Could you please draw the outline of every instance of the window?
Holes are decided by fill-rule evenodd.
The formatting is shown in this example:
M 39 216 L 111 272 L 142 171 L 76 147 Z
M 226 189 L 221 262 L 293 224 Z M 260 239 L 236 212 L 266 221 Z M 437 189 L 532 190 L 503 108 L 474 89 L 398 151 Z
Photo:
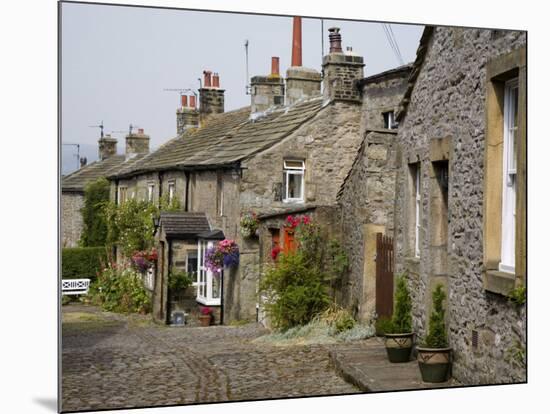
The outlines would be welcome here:
M 120 188 L 119 186 L 118 204 L 120 204 L 124 203 L 127 199 L 127 187 L 125 186 L 121 186 Z
M 175 182 L 169 182 L 168 185 L 168 202 L 171 204 L 173 201 L 175 194 Z
M 515 218 L 516 212 L 516 147 L 518 124 L 518 78 L 505 82 L 504 97 L 503 149 L 502 206 L 502 220 L 501 227 L 502 231 L 501 244 L 501 259 L 499 265 L 499 270 L 504 272 L 515 273 L 515 232 L 516 222 Z
M 187 253 L 186 267 L 186 271 L 190 276 L 193 279 L 197 281 L 198 258 L 197 250 L 189 250 Z
M 207 269 L 205 265 L 205 258 L 206 250 L 214 246 L 214 241 L 199 240 L 198 245 L 198 261 L 197 284 L 197 295 L 196 300 L 203 305 L 216 306 L 221 304 L 221 284 L 222 274 L 214 273 Z
M 394 113 L 394 111 L 383 112 L 384 129 L 395 129 L 397 126 L 395 122 Z
M 304 173 L 305 169 L 304 165 L 304 161 L 298 160 L 285 160 L 284 163 L 284 202 L 303 202 L 304 198 Z
M 418 258 L 420 255 L 420 229 L 421 221 L 420 223 L 421 200 L 420 173 L 420 163 L 409 164 L 411 192 L 410 190 L 412 201 L 411 205 L 412 209 L 412 214 L 410 215 L 413 241 L 412 245 L 414 248 L 414 256 Z
M 151 202 L 153 201 L 154 193 L 154 189 L 155 187 L 154 183 L 149 183 L 148 186 L 148 190 L 147 201 Z

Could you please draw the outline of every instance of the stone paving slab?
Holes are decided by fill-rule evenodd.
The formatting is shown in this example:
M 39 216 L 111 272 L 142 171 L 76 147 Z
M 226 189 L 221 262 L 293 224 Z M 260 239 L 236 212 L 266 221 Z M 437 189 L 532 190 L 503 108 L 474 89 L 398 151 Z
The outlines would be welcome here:
M 339 375 L 365 392 L 373 392 L 441 388 L 457 386 L 461 385 L 455 379 L 442 383 L 436 384 L 423 382 L 421 376 L 417 361 L 413 360 L 406 363 L 392 363 L 388 361 L 383 338 L 371 338 L 352 347 L 329 351 L 331 362 Z

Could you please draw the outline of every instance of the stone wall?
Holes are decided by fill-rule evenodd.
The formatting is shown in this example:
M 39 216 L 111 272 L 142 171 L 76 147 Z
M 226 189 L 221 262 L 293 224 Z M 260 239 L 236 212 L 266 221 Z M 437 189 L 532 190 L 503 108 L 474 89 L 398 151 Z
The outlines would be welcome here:
M 429 43 L 425 58 L 412 93 L 407 113 L 400 126 L 398 136 L 402 154 L 400 160 L 396 209 L 396 254 L 398 271 L 408 271 L 413 298 L 413 312 L 414 326 L 421 339 L 425 336 L 431 299 L 430 293 L 436 283 L 443 283 L 447 290 L 447 317 L 450 345 L 454 348 L 455 357 L 453 375 L 464 384 L 501 383 L 525 380 L 525 369 L 507 360 L 517 343 L 525 344 L 525 309 L 518 310 L 503 297 L 485 291 L 482 282 L 483 252 L 483 193 L 486 116 L 485 112 L 486 80 L 486 61 L 524 45 L 526 40 L 525 34 L 520 32 L 436 27 Z M 411 256 L 410 238 L 406 235 L 412 224 L 408 209 L 410 189 L 408 163 L 419 161 L 421 166 L 421 199 L 420 260 Z M 447 138 L 449 142 L 449 156 L 448 203 L 441 203 L 438 193 L 437 166 L 430 158 L 430 145 L 433 139 Z
M 244 167 L 240 190 L 240 204 L 247 209 L 263 209 L 282 210 L 288 208 L 289 204 L 282 201 L 276 196 L 283 183 L 283 160 L 291 158 L 305 159 L 305 202 L 310 203 L 328 205 L 336 203 L 336 195 L 356 156 L 361 140 L 359 131 L 360 113 L 359 105 L 338 102 L 330 104 L 322 110 L 310 121 L 279 143 L 243 162 Z
M 357 87 L 356 82 L 363 78 L 363 57 L 354 55 L 339 53 L 331 53 L 323 57 L 323 70 L 324 74 L 323 81 L 323 95 L 326 100 L 331 99 L 358 102 L 362 101 L 361 91 Z
M 61 232 L 62 236 L 61 245 L 63 247 L 77 247 L 83 230 L 83 220 L 80 211 L 84 204 L 84 197 L 83 193 L 69 192 L 62 192 L 61 203 Z
M 375 250 L 371 251 L 375 243 L 377 232 L 392 234 L 394 227 L 394 214 L 396 167 L 396 131 L 376 132 L 367 131 L 364 142 L 351 172 L 347 179 L 340 197 L 339 202 L 342 209 L 342 223 L 343 245 L 348 254 L 350 262 L 350 272 L 343 285 L 343 296 L 342 304 L 348 308 L 358 307 L 358 314 L 360 319 L 366 321 L 371 319 L 375 311 L 375 263 L 374 258 Z

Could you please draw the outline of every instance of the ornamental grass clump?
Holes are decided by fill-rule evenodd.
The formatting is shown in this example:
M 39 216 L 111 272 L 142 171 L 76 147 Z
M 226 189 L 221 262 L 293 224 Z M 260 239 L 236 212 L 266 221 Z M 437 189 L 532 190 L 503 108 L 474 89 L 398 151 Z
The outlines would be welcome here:
M 445 311 L 443 307 L 443 302 L 446 296 L 443 290 L 443 285 L 438 284 L 432 294 L 433 308 L 430 317 L 428 329 L 428 334 L 425 340 L 425 346 L 429 348 L 446 348 L 448 344 L 445 321 Z

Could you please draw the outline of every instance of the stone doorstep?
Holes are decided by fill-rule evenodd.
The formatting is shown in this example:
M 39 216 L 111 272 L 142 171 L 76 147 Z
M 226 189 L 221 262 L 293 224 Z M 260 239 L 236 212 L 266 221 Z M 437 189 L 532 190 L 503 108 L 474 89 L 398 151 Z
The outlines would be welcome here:
M 373 392 L 440 388 L 451 387 L 460 385 L 456 380 L 452 379 L 444 383 L 423 383 L 416 359 L 406 363 L 392 363 L 388 361 L 384 343 L 382 338 L 369 338 L 356 348 L 329 351 L 329 356 L 331 363 L 339 375 L 345 380 L 366 392 Z

